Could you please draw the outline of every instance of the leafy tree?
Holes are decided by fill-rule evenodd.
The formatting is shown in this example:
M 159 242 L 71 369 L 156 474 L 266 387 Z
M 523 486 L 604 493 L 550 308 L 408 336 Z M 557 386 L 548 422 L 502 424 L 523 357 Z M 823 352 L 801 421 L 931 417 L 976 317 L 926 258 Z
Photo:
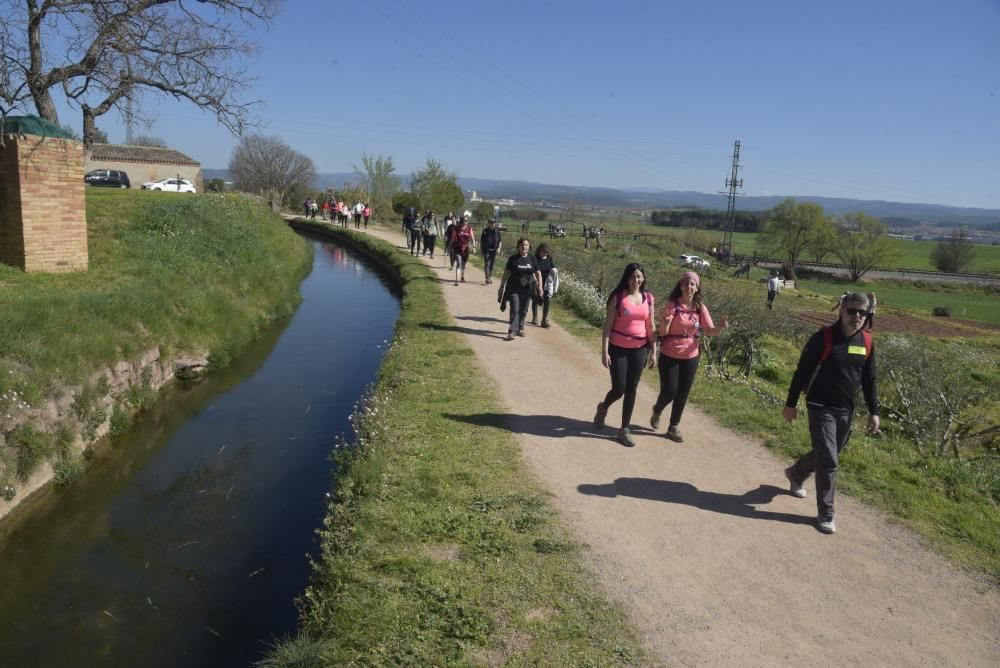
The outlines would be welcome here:
M 425 167 L 411 176 L 411 192 L 416 195 L 420 203 L 418 208 L 431 209 L 438 212 L 454 211 L 461 208 L 465 202 L 465 195 L 457 183 L 457 175 L 446 171 L 441 163 L 429 158 Z
M 888 227 L 879 220 L 863 213 L 853 213 L 844 215 L 835 253 L 847 267 L 852 281 L 857 281 L 870 270 L 880 265 L 885 265 L 897 258 L 897 247 L 888 234 Z
M 354 170 L 365 178 L 365 186 L 369 194 L 369 203 L 372 209 L 373 220 L 376 222 L 392 208 L 393 197 L 401 188 L 399 177 L 394 175 L 395 167 L 391 156 L 370 156 L 363 153 L 362 160 L 363 169 L 354 165 Z
M 69 101 L 83 112 L 83 142 L 89 144 L 95 140 L 95 119 L 115 108 L 123 111 L 127 101 L 135 102 L 144 91 L 185 100 L 214 114 L 219 122 L 239 136 L 253 122 L 249 115 L 254 103 L 239 99 L 251 80 L 245 64 L 255 48 L 245 38 L 247 28 L 268 24 L 277 12 L 281 0 L 200 0 L 197 8 L 182 0 L 67 0 L 0 0 L 0 106 L 0 114 L 33 104 L 39 116 L 57 124 L 59 120 L 51 90 L 60 89 Z
M 403 192 L 395 193 L 392 199 L 392 210 L 397 214 L 401 216 L 410 208 L 420 209 L 420 201 L 417 195 L 411 192 Z
M 838 242 L 838 238 L 839 231 L 832 218 L 828 216 L 824 216 L 813 229 L 808 232 L 807 237 L 807 250 L 813 262 L 822 263 L 826 257 L 835 251 Z
M 166 141 L 158 137 L 146 135 L 138 135 L 133 138 L 132 145 L 137 146 L 168 148 Z
M 962 272 L 975 257 L 975 245 L 963 227 L 958 230 L 952 232 L 946 240 L 938 243 L 931 251 L 930 258 L 939 271 L 951 273 Z
M 211 179 L 208 183 L 206 187 L 209 192 L 219 193 L 223 193 L 225 190 L 225 181 L 221 178 L 217 177 Z
M 295 188 L 312 188 L 316 175 L 315 167 L 311 159 L 288 146 L 283 140 L 275 136 L 249 135 L 244 137 L 233 151 L 229 164 L 230 173 L 234 176 L 237 190 L 259 193 L 270 201 L 273 210 L 277 211 L 288 202 L 288 198 Z
M 810 233 L 823 224 L 824 216 L 821 206 L 810 203 L 798 203 L 792 198 L 787 198 L 772 209 L 762 227 L 758 241 L 768 252 L 783 258 L 785 277 L 795 280 L 795 266 L 799 258 L 808 245 Z
M 475 218 L 480 221 L 484 222 L 494 215 L 494 206 L 492 203 L 484 201 L 479 201 L 472 210 Z

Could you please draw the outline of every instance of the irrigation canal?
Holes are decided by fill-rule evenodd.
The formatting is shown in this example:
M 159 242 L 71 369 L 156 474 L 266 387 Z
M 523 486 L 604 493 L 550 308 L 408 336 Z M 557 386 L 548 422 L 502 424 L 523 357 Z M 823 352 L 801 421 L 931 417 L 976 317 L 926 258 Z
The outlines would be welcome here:
M 274 639 L 293 632 L 297 623 L 293 601 L 308 581 L 307 553 L 316 553 L 316 535 L 331 486 L 329 455 L 336 436 L 350 433 L 348 416 L 367 385 L 373 381 L 399 313 L 399 298 L 392 283 L 370 264 L 346 248 L 310 239 L 315 251 L 312 272 L 301 284 L 302 303 L 292 317 L 268 327 L 234 364 L 192 387 L 174 387 L 127 432 L 99 450 L 83 478 L 69 487 L 44 489 L 0 529 L 0 666 L 250 666 Z

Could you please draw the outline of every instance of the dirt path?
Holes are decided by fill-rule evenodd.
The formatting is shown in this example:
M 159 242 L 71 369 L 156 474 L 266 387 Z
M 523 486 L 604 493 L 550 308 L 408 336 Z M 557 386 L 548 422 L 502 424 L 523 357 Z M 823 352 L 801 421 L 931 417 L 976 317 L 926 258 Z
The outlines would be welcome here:
M 558 509 L 591 549 L 588 558 L 610 596 L 623 604 L 654 655 L 669 665 L 937 665 L 1000 666 L 1000 593 L 983 578 L 968 575 L 924 547 L 912 533 L 889 523 L 883 515 L 842 494 L 838 499 L 838 534 L 826 537 L 814 530 L 814 488 L 804 500 L 790 496 L 781 470 L 787 464 L 756 443 L 723 428 L 689 405 L 682 424 L 686 443 L 676 444 L 645 430 L 654 394 L 641 385 L 633 419 L 636 448 L 624 448 L 611 438 L 620 419 L 620 401 L 610 410 L 607 429 L 597 433 L 592 424 L 594 408 L 611 384 L 597 353 L 557 326 L 547 330 L 528 325 L 527 337 L 505 342 L 508 315 L 497 310 L 496 285 L 483 286 L 481 271 L 470 266 L 465 285 L 453 286 L 440 256 L 433 263 L 458 331 L 474 351 L 508 408 L 503 420 L 521 444 L 526 462 L 553 495 Z M 379 231 L 375 234 L 402 247 L 402 236 Z

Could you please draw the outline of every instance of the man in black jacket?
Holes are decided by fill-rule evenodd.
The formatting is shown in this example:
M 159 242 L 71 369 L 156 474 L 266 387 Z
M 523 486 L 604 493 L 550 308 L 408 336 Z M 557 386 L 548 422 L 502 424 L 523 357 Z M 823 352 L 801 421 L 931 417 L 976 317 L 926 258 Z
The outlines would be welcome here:
M 868 431 L 877 434 L 880 425 L 874 348 L 869 334 L 862 330 L 869 307 L 867 295 L 855 292 L 844 296 L 841 301 L 838 321 L 831 326 L 820 330 L 809 339 L 802 353 L 789 389 L 782 416 L 790 422 L 797 418 L 796 405 L 801 392 L 805 391 L 812 450 L 785 471 L 792 495 L 801 498 L 806 495 L 802 483 L 815 471 L 818 509 L 817 527 L 822 533 L 834 534 L 834 496 L 839 454 L 847 444 L 854 410 L 854 400 L 860 384 L 869 411 Z
M 481 233 L 480 246 L 483 256 L 484 263 L 485 283 L 489 285 L 492 281 L 492 273 L 496 256 L 502 247 L 501 231 L 496 227 L 496 218 L 490 217 L 487 222 L 486 226 Z

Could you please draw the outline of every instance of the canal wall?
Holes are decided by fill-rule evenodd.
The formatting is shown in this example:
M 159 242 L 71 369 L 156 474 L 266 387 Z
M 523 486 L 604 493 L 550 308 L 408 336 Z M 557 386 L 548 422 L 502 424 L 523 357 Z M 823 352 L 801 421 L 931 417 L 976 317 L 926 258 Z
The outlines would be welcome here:
M 66 458 L 75 462 L 98 441 L 130 423 L 134 414 L 149 406 L 165 387 L 179 379 L 196 378 L 208 370 L 208 352 L 165 358 L 157 345 L 134 359 L 124 360 L 96 371 L 84 385 L 57 387 L 51 397 L 36 407 L 15 399 L 16 411 L 5 420 L 6 430 L 0 430 L 0 450 L 31 433 L 40 443 L 53 442 L 65 450 Z M 10 481 L 0 493 L 0 520 L 28 500 L 32 494 L 68 472 L 45 457 L 27 479 Z

